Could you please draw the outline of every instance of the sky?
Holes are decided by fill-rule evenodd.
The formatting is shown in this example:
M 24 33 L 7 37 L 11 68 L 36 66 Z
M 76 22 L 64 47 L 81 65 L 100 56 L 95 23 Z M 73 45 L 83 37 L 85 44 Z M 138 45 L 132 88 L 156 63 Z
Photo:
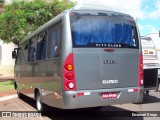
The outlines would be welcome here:
M 115 11 L 129 14 L 135 18 L 137 22 L 139 29 L 141 37 L 142 36 L 152 33 L 158 33 L 160 29 L 160 0 L 72 0 L 70 1 L 75 1 L 81 3 L 89 4 L 93 5 L 97 5 L 105 7 L 110 10 L 111 10 Z

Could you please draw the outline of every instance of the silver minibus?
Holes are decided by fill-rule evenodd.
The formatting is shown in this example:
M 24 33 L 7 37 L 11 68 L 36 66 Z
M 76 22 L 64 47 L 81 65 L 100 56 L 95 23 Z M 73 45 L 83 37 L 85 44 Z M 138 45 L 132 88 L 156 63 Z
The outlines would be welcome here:
M 143 63 L 141 45 L 138 29 L 134 18 L 129 15 L 111 11 L 88 8 L 77 8 L 67 10 L 58 15 L 24 38 L 19 44 L 17 49 L 12 52 L 12 57 L 16 58 L 15 67 L 15 88 L 17 91 L 19 97 L 23 94 L 35 99 L 38 112 L 43 110 L 43 103 L 50 106 L 62 109 L 74 109 L 81 108 L 100 107 L 109 105 L 141 102 L 143 99 Z

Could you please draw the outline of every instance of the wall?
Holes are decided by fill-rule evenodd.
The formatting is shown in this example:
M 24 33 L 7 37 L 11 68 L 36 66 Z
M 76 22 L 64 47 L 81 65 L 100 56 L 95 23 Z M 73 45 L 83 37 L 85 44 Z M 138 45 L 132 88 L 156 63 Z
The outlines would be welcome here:
M 15 47 L 16 49 L 16 45 L 12 44 L 14 43 L 7 44 L 3 43 L 0 39 L 0 76 L 13 76 L 14 74 L 14 66 L 15 60 L 12 59 L 12 52 L 14 49 Z

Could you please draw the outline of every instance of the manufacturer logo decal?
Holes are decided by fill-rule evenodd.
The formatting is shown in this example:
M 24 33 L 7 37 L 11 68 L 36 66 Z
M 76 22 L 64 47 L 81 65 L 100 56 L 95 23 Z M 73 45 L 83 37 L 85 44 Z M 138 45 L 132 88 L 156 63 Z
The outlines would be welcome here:
M 104 44 L 100 43 L 102 44 L 96 44 L 96 47 L 102 47 L 115 48 L 121 48 L 123 46 L 120 44 Z
M 114 84 L 118 83 L 118 80 L 102 80 L 102 84 Z
M 103 60 L 103 64 L 117 64 L 117 61 L 115 60 Z

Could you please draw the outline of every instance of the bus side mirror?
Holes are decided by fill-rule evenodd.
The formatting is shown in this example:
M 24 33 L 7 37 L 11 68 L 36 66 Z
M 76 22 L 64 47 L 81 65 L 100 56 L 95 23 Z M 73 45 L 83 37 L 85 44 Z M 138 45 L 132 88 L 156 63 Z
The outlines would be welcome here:
M 12 51 L 12 59 L 16 59 L 17 55 L 16 51 L 14 51 L 16 50 Z

